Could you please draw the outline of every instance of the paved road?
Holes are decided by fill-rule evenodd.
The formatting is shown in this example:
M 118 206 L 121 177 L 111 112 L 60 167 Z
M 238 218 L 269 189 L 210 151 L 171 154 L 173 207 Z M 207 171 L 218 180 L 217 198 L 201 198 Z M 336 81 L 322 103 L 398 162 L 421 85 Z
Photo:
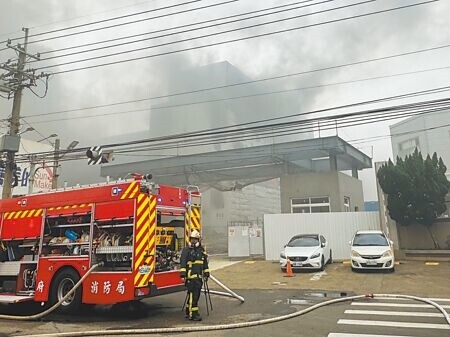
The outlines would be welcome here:
M 127 306 L 97 307 L 73 316 L 50 315 L 41 322 L 18 322 L 0 321 L 4 335 L 17 336 L 34 334 L 89 330 L 130 329 L 162 327 L 212 325 L 251 321 L 288 314 L 324 300 L 322 296 L 339 297 L 340 293 L 324 293 L 316 291 L 290 290 L 238 290 L 246 299 L 246 303 L 242 304 L 232 299 L 213 297 L 214 310 L 210 316 L 205 314 L 204 297 L 200 301 L 204 320 L 200 323 L 186 321 L 180 309 L 184 297 L 182 293 L 169 295 L 146 300 L 137 306 Z M 314 336 L 333 337 L 355 337 L 364 334 L 374 337 L 394 336 L 431 337 L 443 337 L 449 335 L 449 326 L 445 326 L 443 318 L 436 316 L 436 311 L 411 301 L 390 300 L 386 299 L 343 303 L 321 308 L 304 316 L 277 323 L 244 329 L 185 334 L 189 337 L 196 336 L 220 337 L 251 336 L 291 336 L 310 337 Z M 450 300 L 439 302 L 450 308 Z M 31 309 L 22 307 L 23 313 Z
M 367 337 L 402 336 L 427 337 L 450 336 L 450 325 L 445 323 L 443 316 L 430 305 L 414 301 L 395 299 L 387 299 L 365 300 L 354 301 L 347 306 L 344 311 L 339 317 L 335 328 L 328 335 L 328 337 L 357 337 L 355 336 Z M 450 299 L 433 299 L 443 307 L 450 312 Z

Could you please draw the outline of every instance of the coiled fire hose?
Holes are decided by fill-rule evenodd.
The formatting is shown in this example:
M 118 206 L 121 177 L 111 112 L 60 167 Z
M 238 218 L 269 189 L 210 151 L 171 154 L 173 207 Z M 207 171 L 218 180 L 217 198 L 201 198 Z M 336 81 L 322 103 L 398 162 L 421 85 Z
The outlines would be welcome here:
M 25 316 L 1 315 L 0 314 L 0 319 L 17 320 L 25 321 L 30 320 L 35 320 L 43 317 L 47 315 L 52 312 L 60 306 L 65 300 L 71 296 L 89 275 L 95 269 L 104 264 L 102 262 L 93 265 L 74 286 L 73 288 L 68 291 L 68 292 L 62 299 L 46 310 L 37 314 L 33 315 Z
M 35 337 L 67 337 L 90 336 L 128 335 L 147 334 L 177 333 L 210 331 L 251 327 L 278 322 L 289 319 L 301 316 L 314 310 L 329 305 L 358 299 L 386 297 L 391 298 L 402 298 L 424 302 L 433 306 L 441 312 L 450 326 L 450 318 L 447 312 L 438 304 L 430 300 L 414 296 L 394 294 L 369 294 L 367 295 L 358 295 L 334 299 L 319 303 L 309 307 L 293 313 L 271 318 L 248 322 L 200 326 L 187 326 L 181 327 L 137 329 L 102 330 L 67 332 L 31 335 Z

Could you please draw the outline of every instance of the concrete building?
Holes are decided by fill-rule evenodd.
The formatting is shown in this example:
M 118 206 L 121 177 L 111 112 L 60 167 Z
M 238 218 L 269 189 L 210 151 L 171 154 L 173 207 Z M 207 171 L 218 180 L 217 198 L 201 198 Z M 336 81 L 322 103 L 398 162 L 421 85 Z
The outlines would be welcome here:
M 394 159 L 398 157 L 403 158 L 412 153 L 417 149 L 422 153 L 423 157 L 430 156 L 435 152 L 442 158 L 447 168 L 447 177 L 450 181 L 450 110 L 434 112 L 409 118 L 390 126 L 392 148 Z M 436 255 L 436 251 L 428 251 L 435 248 L 429 232 L 432 231 L 441 249 L 446 249 L 450 250 L 450 194 L 447 194 L 447 210 L 433 225 L 429 230 L 420 225 L 411 225 L 407 227 L 399 226 L 389 217 L 385 198 L 378 183 L 378 194 L 380 203 L 381 225 L 384 230 L 388 233 L 395 244 L 396 249 L 399 249 L 400 257 L 428 258 L 432 253 L 435 258 L 444 256 L 448 253 L 439 253 L 441 256 Z M 376 171 L 380 168 L 383 163 L 375 163 Z
M 409 118 L 390 126 L 392 148 L 394 159 L 398 156 L 403 158 L 413 152 L 417 148 L 422 154 L 424 158 L 428 155 L 432 156 L 435 151 L 447 167 L 446 177 L 450 181 L 450 110 L 435 112 Z M 447 208 L 446 217 L 450 217 L 450 193 L 447 197 Z
M 306 173 L 294 175 L 281 176 L 281 209 L 282 213 L 311 213 L 334 212 L 341 212 L 364 211 L 364 203 L 362 185 L 362 181 L 337 171 L 329 171 L 331 172 L 311 173 Z

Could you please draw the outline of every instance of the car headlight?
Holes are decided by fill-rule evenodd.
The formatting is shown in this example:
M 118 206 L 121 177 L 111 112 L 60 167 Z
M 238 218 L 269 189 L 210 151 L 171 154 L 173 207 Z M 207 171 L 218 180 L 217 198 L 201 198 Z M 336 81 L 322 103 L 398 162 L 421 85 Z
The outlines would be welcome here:
M 393 256 L 392 251 L 390 250 L 388 250 L 384 252 L 382 256 L 383 257 L 389 257 Z
M 360 257 L 360 254 L 354 250 L 351 251 L 351 256 L 354 257 Z
M 280 253 L 280 258 L 285 259 L 286 259 L 286 257 L 285 253 Z
M 320 256 L 320 252 L 316 252 L 318 253 L 314 253 L 314 254 L 310 256 L 310 259 L 318 258 Z

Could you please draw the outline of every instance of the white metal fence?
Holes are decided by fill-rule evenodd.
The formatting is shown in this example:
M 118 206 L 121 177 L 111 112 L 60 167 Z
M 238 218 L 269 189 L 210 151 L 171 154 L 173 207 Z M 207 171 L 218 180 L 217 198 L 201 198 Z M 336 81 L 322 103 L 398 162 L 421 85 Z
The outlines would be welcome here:
M 365 230 L 380 229 L 379 212 L 335 212 L 333 213 L 291 214 L 266 214 L 264 217 L 264 240 L 265 256 L 266 260 L 279 260 L 279 255 L 284 246 L 292 236 L 299 234 L 322 234 L 328 241 L 332 250 L 334 260 L 350 259 L 350 251 L 349 242 L 352 238 L 353 234 L 358 230 Z

